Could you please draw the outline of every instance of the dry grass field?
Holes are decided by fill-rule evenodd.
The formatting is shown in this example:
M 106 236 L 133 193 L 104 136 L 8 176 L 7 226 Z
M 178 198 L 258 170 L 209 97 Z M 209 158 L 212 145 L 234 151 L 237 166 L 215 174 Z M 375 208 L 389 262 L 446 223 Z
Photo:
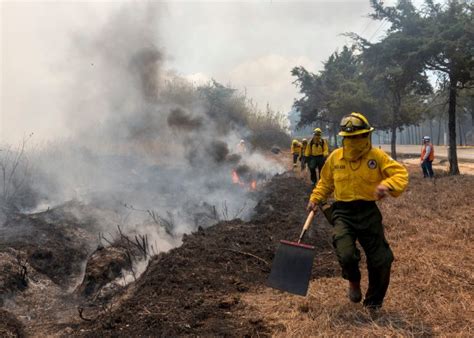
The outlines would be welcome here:
M 351 304 L 346 296 L 346 282 L 339 276 L 312 279 L 307 298 L 291 295 L 263 287 L 254 293 L 244 295 L 245 302 L 276 328 L 275 336 L 461 336 L 474 337 L 474 246 L 473 242 L 474 206 L 474 176 L 441 177 L 431 181 L 422 178 L 417 166 L 409 166 L 411 181 L 407 192 L 398 199 L 386 199 L 379 204 L 383 214 L 387 238 L 394 252 L 396 259 L 393 265 L 391 282 L 383 309 L 377 313 L 370 313 L 359 304 Z M 367 275 L 365 269 L 365 262 L 361 262 L 363 291 L 367 286 Z
M 436 169 L 437 179 L 422 179 L 420 167 L 406 162 L 410 172 L 410 183 L 407 191 L 399 198 L 388 198 L 378 203 L 383 214 L 387 238 L 395 255 L 391 282 L 383 309 L 371 314 L 359 304 L 351 304 L 346 296 L 347 282 L 342 279 L 331 243 L 331 227 L 319 214 L 305 240 L 317 248 L 308 295 L 303 298 L 266 287 L 271 262 L 280 239 L 292 239 L 297 236 L 306 217 L 305 207 L 311 188 L 306 174 L 301 175 L 298 169 L 276 176 L 257 192 L 261 196 L 253 217 L 248 223 L 238 219 L 220 222 L 214 226 L 185 236 L 181 246 L 152 258 L 146 271 L 136 282 L 129 284 L 104 304 L 91 302 L 53 283 L 57 276 L 68 276 L 76 269 L 60 261 L 47 270 L 35 271 L 35 261 L 29 261 L 27 289 L 13 290 L 0 309 L 0 336 L 189 336 L 258 336 L 297 337 L 320 336 L 374 337 L 385 336 L 427 336 L 474 337 L 474 280 L 473 207 L 474 175 L 446 176 L 441 169 Z M 63 208 L 21 218 L 14 224 L 29 221 L 28 235 L 35 232 L 49 238 L 62 238 L 63 224 L 74 224 L 71 229 L 83 229 L 80 224 L 51 216 L 57 214 L 64 215 Z M 68 247 L 57 246 L 54 257 L 65 258 L 64 253 L 76 248 L 82 237 L 76 236 L 72 242 L 58 241 Z M 364 258 L 361 263 L 363 292 L 368 286 Z M 14 274 L 0 274 L 0 292 L 6 284 Z M 5 272 L 11 261 L 0 260 L 0 268 Z M 87 304 L 84 320 L 78 314 L 78 306 L 82 308 Z M 48 226 L 43 225 L 45 214 L 52 223 Z M 6 242 L 7 247 L 16 243 Z

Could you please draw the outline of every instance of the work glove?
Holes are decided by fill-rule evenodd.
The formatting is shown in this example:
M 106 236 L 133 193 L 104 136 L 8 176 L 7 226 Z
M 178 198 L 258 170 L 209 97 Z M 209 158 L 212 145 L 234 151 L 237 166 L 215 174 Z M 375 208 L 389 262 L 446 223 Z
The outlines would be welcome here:
M 310 200 L 307 205 L 306 209 L 308 212 L 312 211 L 316 212 L 317 210 L 318 204 L 315 202 L 313 202 Z

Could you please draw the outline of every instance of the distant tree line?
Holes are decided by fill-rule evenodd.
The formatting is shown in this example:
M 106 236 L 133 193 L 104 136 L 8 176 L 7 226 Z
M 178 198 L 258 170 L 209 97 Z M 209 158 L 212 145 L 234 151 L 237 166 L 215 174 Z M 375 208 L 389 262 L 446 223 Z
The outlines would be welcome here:
M 374 43 L 354 33 L 346 33 L 353 41 L 353 46 L 343 46 L 341 50 L 334 53 L 324 62 L 324 67 L 319 73 L 311 73 L 303 67 L 296 67 L 291 70 L 302 97 L 294 101 L 294 107 L 300 114 L 299 127 L 317 123 L 329 126 L 335 143 L 341 117 L 353 111 L 359 111 L 365 114 L 377 129 L 390 132 L 391 156 L 396 159 L 397 130 L 401 131 L 410 126 L 419 125 L 426 121 L 436 121 L 439 128 L 444 120 L 448 122 L 450 174 L 459 174 L 456 147 L 458 141 L 466 143 L 467 134 L 472 134 L 474 117 L 473 78 L 474 26 L 472 18 L 472 1 L 458 1 L 450 0 L 440 5 L 428 0 L 421 9 L 415 8 L 410 0 L 400 0 L 396 6 L 385 6 L 381 0 L 370 0 L 373 11 L 369 16 L 374 20 L 389 23 L 389 27 L 383 39 Z M 434 89 L 428 76 L 436 77 L 437 83 Z M 472 124 L 467 126 L 459 123 L 470 119 Z

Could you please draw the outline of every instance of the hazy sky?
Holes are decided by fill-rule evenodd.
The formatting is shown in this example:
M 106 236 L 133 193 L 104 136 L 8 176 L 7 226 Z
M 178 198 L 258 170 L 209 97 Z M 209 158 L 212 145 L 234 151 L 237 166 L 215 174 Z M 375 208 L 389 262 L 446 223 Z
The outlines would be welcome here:
M 292 67 L 302 65 L 313 71 L 320 69 L 322 63 L 330 54 L 350 41 L 340 34 L 352 31 L 374 40 L 382 34 L 387 25 L 370 20 L 367 15 L 370 11 L 369 0 L 347 0 L 341 1 L 275 2 L 265 1 L 230 2 L 154 2 L 150 10 L 156 11 L 159 17 L 156 44 L 164 51 L 166 59 L 165 67 L 197 83 L 213 78 L 222 83 L 231 85 L 243 91 L 263 108 L 268 102 L 274 109 L 288 113 L 297 94 L 290 72 Z M 64 90 L 74 81 L 68 65 L 77 63 L 78 54 L 75 50 L 75 41 L 88 39 L 100 32 L 107 20 L 123 7 L 123 2 L 113 1 L 101 2 L 1 1 L 1 107 L 0 134 L 1 140 L 11 141 L 33 131 L 41 139 L 65 135 L 67 102 L 64 102 Z M 134 6 L 145 2 L 128 2 L 128 10 L 133 11 Z M 95 60 L 80 60 L 93 63 Z

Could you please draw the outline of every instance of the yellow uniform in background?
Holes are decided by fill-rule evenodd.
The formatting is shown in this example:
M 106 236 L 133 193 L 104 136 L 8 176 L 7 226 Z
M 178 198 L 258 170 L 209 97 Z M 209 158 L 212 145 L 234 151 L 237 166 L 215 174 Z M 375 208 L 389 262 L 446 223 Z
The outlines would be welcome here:
M 308 144 L 305 150 L 305 157 L 310 173 L 311 180 L 315 185 L 317 181 L 316 168 L 320 175 L 326 159 L 329 153 L 328 144 L 327 140 L 323 139 L 320 132 L 318 130 L 318 134 L 315 135 Z
M 301 143 L 300 157 L 301 165 L 301 171 L 304 171 L 307 161 L 306 154 L 305 156 L 306 149 L 308 146 L 308 144 L 307 139 L 304 138 Z
M 292 141 L 290 152 L 292 153 L 293 157 L 293 166 L 295 167 L 298 165 L 296 164 L 299 156 L 300 156 L 302 145 L 296 139 Z
M 297 154 L 299 155 L 301 151 L 302 146 L 299 142 L 295 142 L 291 144 L 290 152 L 293 154 Z
M 306 157 L 315 156 L 321 156 L 327 157 L 329 154 L 328 144 L 327 140 L 321 138 L 317 140 L 312 139 L 310 143 L 308 143 L 308 145 L 305 150 L 305 155 Z

